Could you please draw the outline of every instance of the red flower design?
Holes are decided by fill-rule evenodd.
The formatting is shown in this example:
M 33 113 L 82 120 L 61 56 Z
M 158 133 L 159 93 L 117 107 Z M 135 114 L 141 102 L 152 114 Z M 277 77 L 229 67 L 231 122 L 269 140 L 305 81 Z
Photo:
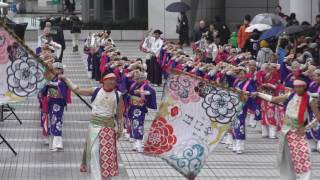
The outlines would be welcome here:
M 145 153 L 154 154 L 161 154 L 170 151 L 175 143 L 177 142 L 177 138 L 176 137 L 173 133 L 173 127 L 169 124 L 167 122 L 163 117 L 159 117 L 155 120 L 154 120 L 149 131 L 148 139 L 145 143 L 144 150 Z
M 172 117 L 174 117 L 178 115 L 179 113 L 179 108 L 176 106 L 175 106 L 171 109 L 171 113 L 170 111 Z

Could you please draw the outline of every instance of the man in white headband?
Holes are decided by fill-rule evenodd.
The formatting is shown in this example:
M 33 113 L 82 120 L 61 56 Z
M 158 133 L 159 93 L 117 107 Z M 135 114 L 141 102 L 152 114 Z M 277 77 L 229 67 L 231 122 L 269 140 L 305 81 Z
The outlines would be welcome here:
M 265 100 L 276 103 L 286 103 L 285 119 L 280 135 L 279 142 L 280 148 L 278 160 L 279 160 L 280 174 L 280 180 L 290 180 L 294 179 L 311 180 L 311 162 L 310 151 L 308 143 L 306 136 L 306 130 L 308 130 L 318 123 L 320 120 L 320 114 L 315 100 L 310 97 L 306 91 L 307 83 L 302 80 L 298 79 L 293 81 L 294 90 L 295 92 L 288 95 L 273 97 L 269 95 L 261 93 L 252 93 L 253 95 Z M 312 111 L 314 114 L 314 119 L 305 126 L 308 118 L 308 114 Z
M 91 179 L 96 180 L 108 179 L 119 174 L 118 162 L 116 146 L 116 138 L 119 138 L 122 131 L 123 123 L 124 104 L 120 93 L 115 90 L 116 80 L 116 75 L 113 73 L 105 72 L 102 77 L 102 87 L 98 88 L 80 88 L 65 77 L 61 77 L 75 93 L 85 96 L 91 96 L 92 105 L 91 118 L 84 152 L 82 161 L 81 170 L 82 172 L 89 171 Z M 103 152 L 110 152 L 110 154 L 106 153 Z

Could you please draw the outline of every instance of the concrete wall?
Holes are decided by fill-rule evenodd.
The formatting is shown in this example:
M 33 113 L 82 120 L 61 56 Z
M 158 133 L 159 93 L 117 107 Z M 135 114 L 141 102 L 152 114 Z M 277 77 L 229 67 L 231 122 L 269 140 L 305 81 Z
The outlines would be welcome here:
M 301 22 L 303 21 L 307 21 L 313 24 L 315 20 L 315 17 L 318 13 L 319 15 L 319 0 L 279 0 L 279 4 L 282 6 L 283 10 L 284 13 L 289 15 L 289 14 L 293 12 L 296 13 L 297 19 L 297 20 Z
M 280 0 L 225 0 L 226 16 L 226 21 L 232 29 L 238 24 L 241 24 L 243 21 L 243 19 L 246 14 L 250 14 L 253 17 L 258 14 L 261 13 L 267 13 L 265 12 L 273 13 L 275 8 L 278 4 Z M 283 0 L 286 1 L 288 0 Z
M 173 13 L 165 11 L 165 8 L 170 4 L 174 2 L 178 2 L 180 0 L 148 0 L 148 28 L 151 29 L 156 30 L 154 29 L 159 29 L 164 32 L 163 33 L 163 37 L 167 39 L 176 39 L 178 38 L 178 34 L 176 34 L 176 27 L 177 23 L 178 13 Z
M 191 9 L 187 14 L 187 15 L 189 19 L 190 29 L 194 29 L 198 27 L 198 24 L 200 20 L 205 20 L 207 24 L 213 23 L 215 19 L 215 16 L 220 16 L 224 21 L 225 17 L 225 7 L 224 0 L 182 0 L 182 1 L 187 3 L 187 4 L 191 5 Z

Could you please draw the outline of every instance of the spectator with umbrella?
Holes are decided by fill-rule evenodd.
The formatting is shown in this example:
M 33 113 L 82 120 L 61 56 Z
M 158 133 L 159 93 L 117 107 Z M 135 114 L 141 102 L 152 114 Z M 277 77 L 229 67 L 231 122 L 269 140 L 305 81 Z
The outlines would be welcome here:
M 179 40 L 181 44 L 181 45 L 186 44 L 189 46 L 190 45 L 189 36 L 189 24 L 188 19 L 185 12 L 181 12 L 181 19 L 178 19 L 179 25 Z
M 187 11 L 190 10 L 190 6 L 187 4 L 183 2 L 175 2 L 170 4 L 166 7 L 166 11 L 171 12 L 179 12 L 181 16 L 181 20 L 179 17 L 178 19 L 178 23 L 176 32 L 179 34 L 179 40 L 181 45 L 185 44 L 185 42 L 188 46 L 190 44 L 189 39 L 189 23 L 186 14 Z

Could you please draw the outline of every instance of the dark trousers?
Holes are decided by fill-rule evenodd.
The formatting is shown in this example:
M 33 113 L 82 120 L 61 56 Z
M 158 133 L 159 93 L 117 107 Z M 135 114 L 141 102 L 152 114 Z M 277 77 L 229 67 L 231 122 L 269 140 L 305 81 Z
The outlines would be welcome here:
M 150 60 L 147 60 L 147 72 L 148 74 L 147 79 L 153 84 L 161 85 L 162 83 L 162 70 L 160 65 L 157 61 L 157 58 L 153 56 Z
M 59 61 L 62 62 L 64 51 L 65 50 L 61 50 L 61 53 L 59 57 Z
M 99 68 L 100 66 L 100 57 L 97 53 L 93 55 L 92 60 L 92 79 L 95 79 L 96 81 L 100 81 L 101 77 L 101 73 Z

